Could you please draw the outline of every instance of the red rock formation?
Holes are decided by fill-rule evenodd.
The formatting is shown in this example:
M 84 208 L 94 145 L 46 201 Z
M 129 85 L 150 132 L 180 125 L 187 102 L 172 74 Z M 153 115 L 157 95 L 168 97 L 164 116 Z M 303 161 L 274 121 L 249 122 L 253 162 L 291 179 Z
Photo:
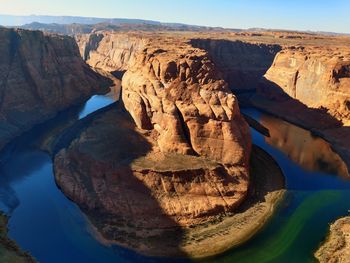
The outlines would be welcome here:
M 123 78 L 123 100 L 125 107 L 130 113 L 138 127 L 144 129 L 154 129 L 158 134 L 158 144 L 162 152 L 175 152 L 186 154 L 193 152 L 199 155 L 209 157 L 222 163 L 246 165 L 249 157 L 250 138 L 247 126 L 240 114 L 236 98 L 230 91 L 226 82 L 220 78 L 220 74 L 205 52 L 186 45 L 180 46 L 161 46 L 167 50 L 156 47 L 147 47 L 140 54 L 136 63 L 130 65 Z
M 0 47 L 0 124 L 1 128 L 0 137 L 0 148 L 13 137 L 36 124 L 50 118 L 59 111 L 64 109 L 75 103 L 81 102 L 96 92 L 106 91 L 108 83 L 85 64 L 79 55 L 78 48 L 73 38 L 53 35 L 45 35 L 41 32 L 1 28 L 0 33 L 1 40 Z
M 334 50 L 330 49 L 309 47 L 305 48 L 287 48 L 278 53 L 273 64 L 265 75 L 265 79 L 279 86 L 282 92 L 312 108 L 324 108 L 328 110 L 331 115 L 345 123 L 350 123 L 350 51 L 342 50 Z M 263 93 L 275 93 L 277 87 L 265 88 L 272 85 L 265 83 Z
M 227 249 L 227 245 L 218 244 L 215 249 L 206 251 L 200 241 L 191 241 L 189 236 L 198 231 L 198 227 L 208 224 L 215 226 L 236 209 L 246 199 L 249 182 L 249 160 L 251 148 L 251 140 L 248 127 L 240 113 L 237 98 L 233 95 L 206 51 L 192 47 L 186 40 L 175 38 L 136 38 L 132 36 L 124 38 L 124 34 L 116 34 L 102 38 L 88 54 L 88 61 L 91 65 L 112 71 L 127 70 L 122 79 L 122 103 L 133 119 L 120 112 L 114 114 L 110 112 L 96 120 L 73 141 L 68 148 L 62 150 L 55 156 L 55 171 L 57 182 L 66 194 L 86 211 L 104 237 L 146 254 L 157 255 L 179 255 L 186 252 L 198 257 Z
M 145 38 L 139 36 L 135 36 L 131 34 L 125 34 L 121 33 L 117 34 L 113 34 L 105 32 L 97 33 L 81 35 L 77 35 L 76 38 L 81 54 L 88 64 L 95 68 L 103 69 L 105 71 L 122 71 L 127 70 L 128 65 L 136 59 L 136 55 L 143 47 L 148 40 Z

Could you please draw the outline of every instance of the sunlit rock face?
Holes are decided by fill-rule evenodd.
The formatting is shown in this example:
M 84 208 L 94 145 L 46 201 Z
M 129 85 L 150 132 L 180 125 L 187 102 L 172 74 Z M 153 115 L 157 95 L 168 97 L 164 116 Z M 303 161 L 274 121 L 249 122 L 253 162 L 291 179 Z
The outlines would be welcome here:
M 136 59 L 138 52 L 142 50 L 146 43 L 149 42 L 149 38 L 130 34 L 124 34 L 122 33 L 114 34 L 106 32 L 97 32 L 97 33 L 77 35 L 75 38 L 79 47 L 80 53 L 83 58 L 90 66 L 111 72 L 120 71 L 124 71 L 128 69 L 128 65 L 133 63 Z
M 325 48 L 313 47 L 301 47 L 297 48 L 293 47 L 287 48 L 278 53 L 271 67 L 264 76 L 265 80 L 262 86 L 262 93 L 266 95 L 279 93 L 284 93 L 312 108 L 326 108 L 330 114 L 345 124 L 350 124 L 350 53 L 346 50 L 334 50 Z
M 0 49 L 0 148 L 13 137 L 30 128 L 34 125 L 51 117 L 58 112 L 74 104 L 85 100 L 94 93 L 106 91 L 108 82 L 89 68 L 80 57 L 78 48 L 73 38 L 53 35 L 45 35 L 41 32 L 0 28 L 0 35 L 1 40 Z
M 130 65 L 123 78 L 123 102 L 126 108 L 130 113 L 139 128 L 149 130 L 155 130 L 158 134 L 158 145 L 163 152 L 176 152 L 184 154 L 196 154 L 212 158 L 223 163 L 246 165 L 248 158 L 250 140 L 247 126 L 240 114 L 236 97 L 231 93 L 226 82 L 221 77 L 220 73 L 204 51 L 193 48 L 187 44 L 182 46 L 162 45 L 163 49 L 150 47 L 141 52 L 136 63 Z
M 349 176 L 346 164 L 343 161 L 332 149 L 330 144 L 318 137 L 312 136 L 312 134 L 308 131 L 280 120 L 276 118 L 265 115 L 261 116 L 261 124 L 269 130 L 270 136 L 265 138 L 266 142 L 282 151 L 292 160 L 300 165 L 305 169 L 311 171 L 316 171 L 333 174 L 336 174 L 345 178 Z

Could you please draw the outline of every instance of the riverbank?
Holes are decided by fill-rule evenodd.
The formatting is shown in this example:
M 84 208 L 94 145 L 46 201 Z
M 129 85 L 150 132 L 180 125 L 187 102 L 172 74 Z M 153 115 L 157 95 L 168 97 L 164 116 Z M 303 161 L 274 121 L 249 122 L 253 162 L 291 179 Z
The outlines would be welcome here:
M 320 263 L 324 263 L 349 262 L 350 256 L 350 216 L 341 218 L 334 222 L 330 227 L 330 231 L 329 235 L 327 239 L 315 253 L 315 257 L 319 260 Z
M 1 262 L 22 263 L 32 263 L 36 262 L 29 253 L 25 252 L 22 251 L 14 241 L 10 240 L 7 236 L 7 228 L 8 218 L 4 214 L 0 212 L 0 260 Z

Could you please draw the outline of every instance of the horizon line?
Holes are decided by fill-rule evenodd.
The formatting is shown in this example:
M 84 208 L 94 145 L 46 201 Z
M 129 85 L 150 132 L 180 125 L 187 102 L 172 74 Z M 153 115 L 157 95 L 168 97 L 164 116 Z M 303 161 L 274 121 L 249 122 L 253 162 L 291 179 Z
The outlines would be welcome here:
M 350 32 L 331 31 L 323 30 L 301 29 L 274 28 L 270 28 L 255 26 L 246 28 L 232 27 L 214 26 L 206 25 L 192 24 L 181 22 L 169 22 L 158 20 L 143 18 L 120 17 L 102 17 L 94 16 L 72 15 L 52 15 L 44 14 L 46 15 L 38 14 L 21 15 L 17 14 L 8 14 L 0 13 L 0 16 L 29 17 L 41 16 L 52 17 L 76 17 L 81 18 L 104 19 L 114 19 L 137 20 L 141 20 L 145 21 L 156 22 L 166 24 L 180 24 L 190 26 L 204 27 L 211 28 L 220 28 L 230 30 L 243 30 L 241 31 L 252 29 L 262 29 L 274 31 L 284 31 L 305 33 L 309 32 L 314 33 L 330 33 L 342 35 L 350 35 Z M 31 23 L 35 22 L 39 23 L 41 22 L 36 21 L 31 22 Z M 50 24 L 48 23 L 41 23 L 44 24 Z M 61 24 L 60 22 L 55 24 Z M 80 22 L 75 24 L 81 24 Z M 71 24 L 73 23 L 68 23 Z

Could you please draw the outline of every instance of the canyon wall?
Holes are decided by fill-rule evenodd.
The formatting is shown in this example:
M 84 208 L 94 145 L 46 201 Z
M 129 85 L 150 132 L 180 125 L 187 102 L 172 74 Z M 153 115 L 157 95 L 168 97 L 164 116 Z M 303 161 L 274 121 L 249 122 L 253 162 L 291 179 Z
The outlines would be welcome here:
M 93 67 L 112 72 L 119 71 L 123 71 L 127 70 L 129 64 L 133 63 L 137 54 L 149 40 L 140 36 L 135 36 L 132 34 L 127 34 L 121 33 L 117 34 L 103 32 L 99 33 L 77 35 L 76 38 L 80 51 L 81 55 L 86 62 Z
M 297 100 L 311 108 L 324 108 L 333 116 L 345 124 L 350 122 L 350 51 L 315 47 L 289 47 L 278 53 L 271 67 L 265 75 L 260 89 L 260 93 L 268 97 L 277 98 L 279 93 L 283 98 L 283 93 Z
M 205 39 L 200 38 L 196 39 L 192 39 L 191 44 L 196 47 L 206 50 L 215 64 L 220 70 L 224 74 L 224 78 L 228 83 L 231 89 L 235 92 L 244 92 L 250 90 L 255 90 L 257 87 L 259 82 L 271 65 L 277 52 L 281 50 L 282 46 L 275 44 L 250 43 L 237 40 L 213 39 Z
M 94 93 L 107 91 L 108 81 L 91 70 L 80 57 L 78 47 L 73 38 L 54 35 L 45 35 L 41 32 L 1 28 L 0 33 L 1 40 L 0 47 L 0 148 L 13 137 L 30 128 L 34 125 L 51 117 L 59 111 L 64 109 L 75 103 L 82 102 Z

